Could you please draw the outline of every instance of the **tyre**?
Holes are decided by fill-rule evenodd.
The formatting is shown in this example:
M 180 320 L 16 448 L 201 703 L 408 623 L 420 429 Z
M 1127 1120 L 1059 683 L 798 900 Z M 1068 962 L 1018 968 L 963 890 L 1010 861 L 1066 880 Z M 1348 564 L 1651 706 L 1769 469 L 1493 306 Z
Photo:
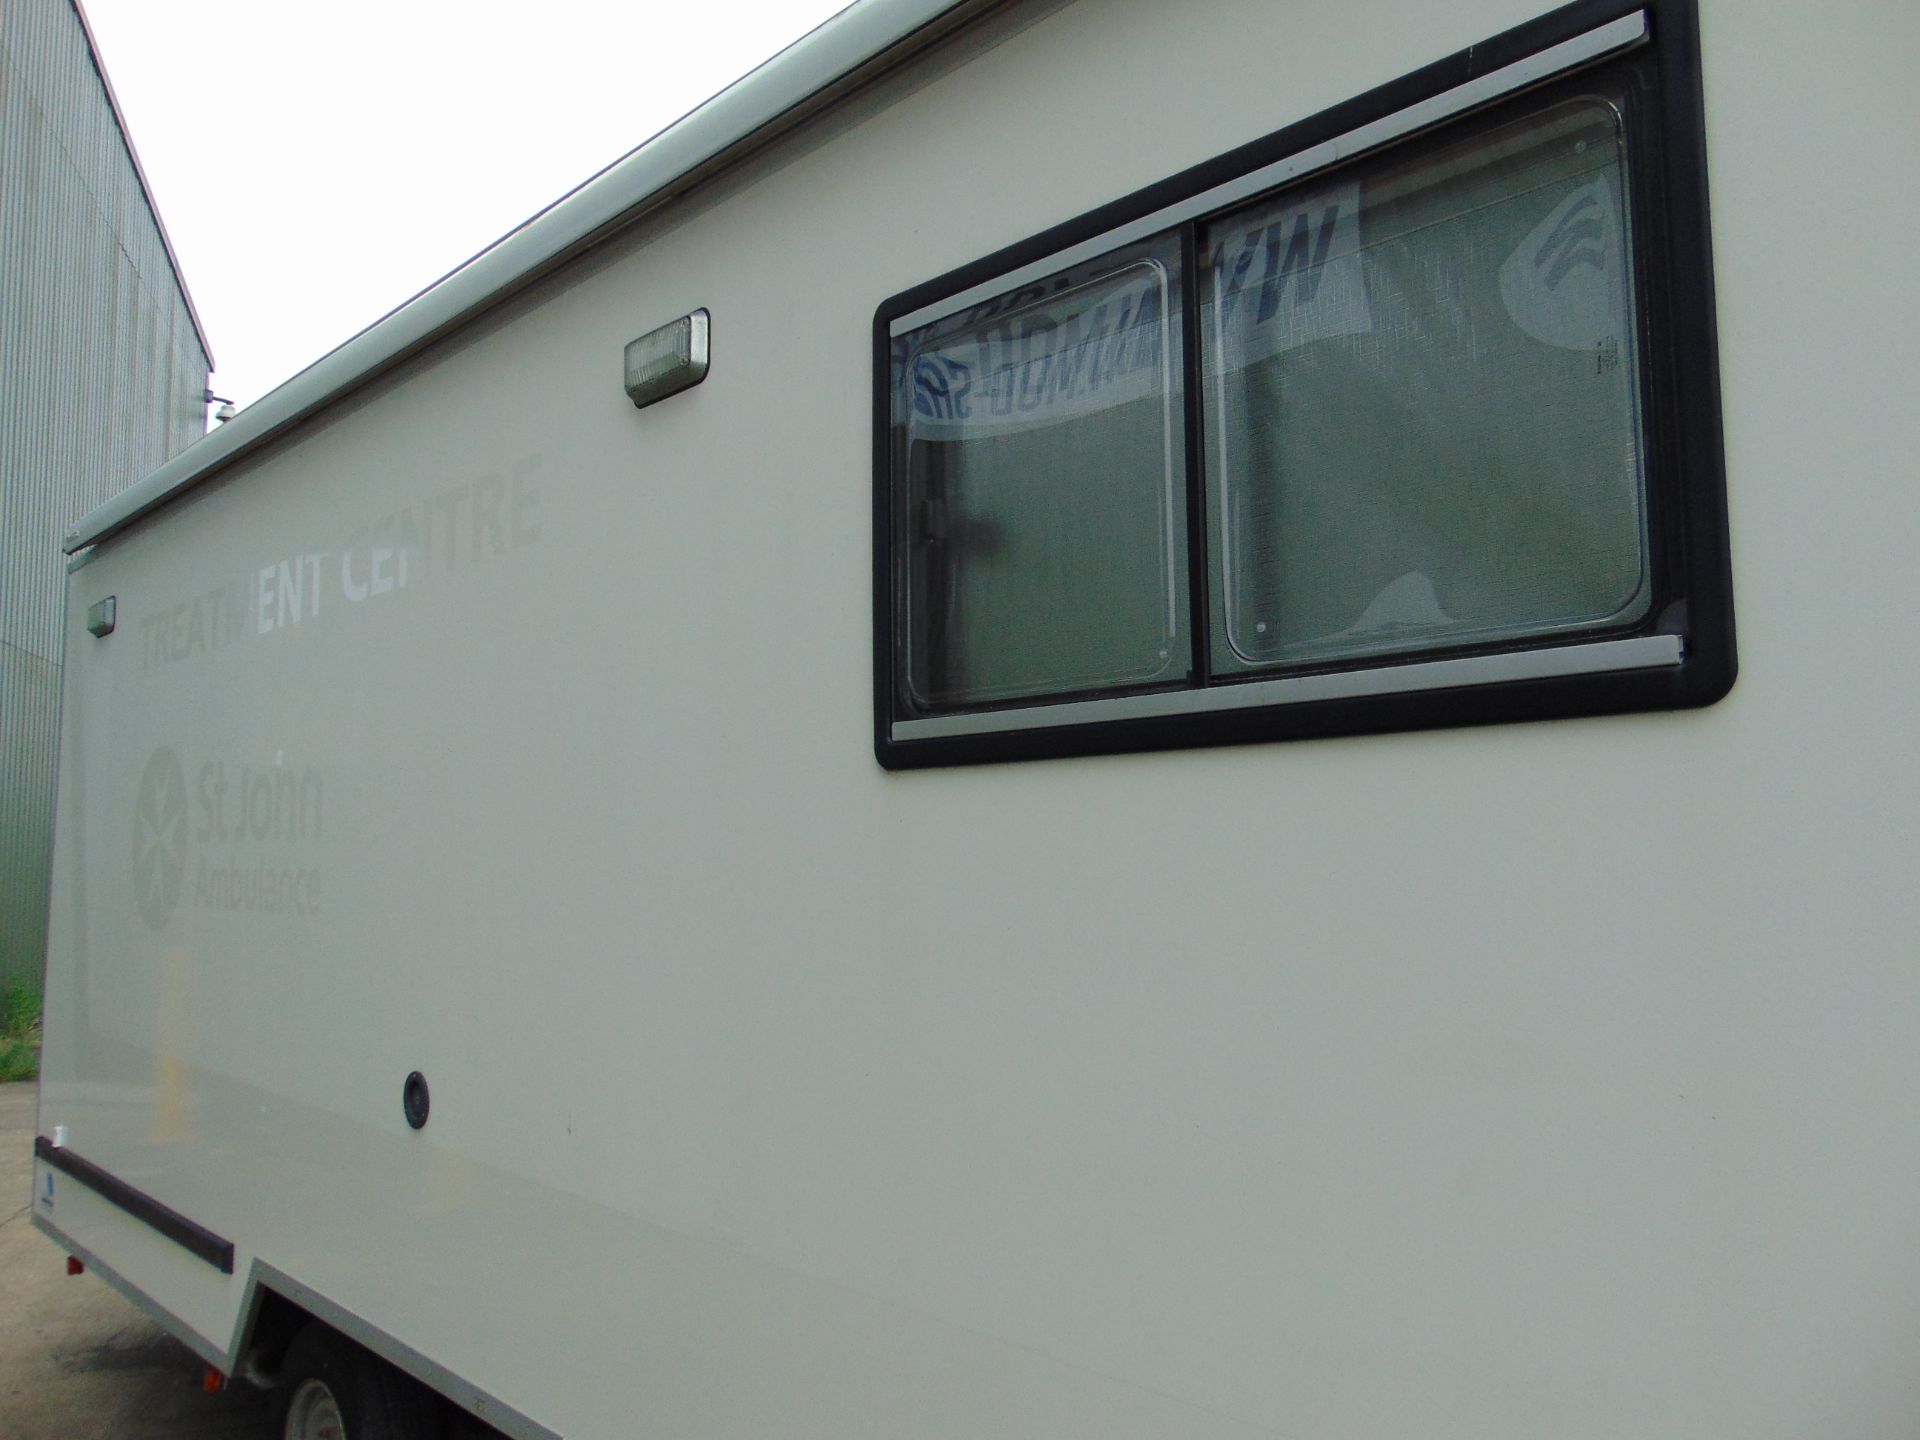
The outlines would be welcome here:
M 437 1440 L 442 1432 L 437 1398 L 414 1380 L 318 1321 L 305 1326 L 290 1345 L 280 1372 L 276 1413 L 282 1440 Z

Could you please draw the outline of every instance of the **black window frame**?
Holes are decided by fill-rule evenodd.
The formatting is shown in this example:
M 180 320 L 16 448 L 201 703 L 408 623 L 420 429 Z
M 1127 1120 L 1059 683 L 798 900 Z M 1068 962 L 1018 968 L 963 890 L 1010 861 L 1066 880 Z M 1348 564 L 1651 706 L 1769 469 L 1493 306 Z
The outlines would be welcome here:
M 1126 197 L 888 299 L 874 317 L 874 674 L 876 758 L 889 769 L 1228 744 L 1704 706 L 1727 694 L 1736 673 L 1696 0 L 1580 0 Z M 1646 469 L 1647 519 L 1655 592 L 1647 617 L 1619 638 L 1671 636 L 1679 658 L 1637 668 L 1534 674 L 1450 680 L 1418 669 L 1456 656 L 1447 649 L 1286 668 L 1279 677 L 1360 676 L 1362 684 L 1335 683 L 1324 696 L 1265 703 L 1238 687 L 1276 675 L 1210 675 L 1206 646 L 1213 560 L 1207 554 L 1206 478 L 1195 323 L 1199 278 L 1193 236 L 1227 205 L 1182 219 L 1187 366 L 1185 374 L 1188 573 L 1195 655 L 1190 686 L 1169 693 L 1193 698 L 1173 713 L 1080 717 L 1088 709 L 1081 694 L 968 708 L 968 730 L 927 735 L 903 704 L 895 497 L 900 444 L 894 416 L 894 323 L 1092 243 L 1173 207 L 1634 16 L 1645 17 L 1642 41 L 1568 66 L 1337 163 L 1445 139 L 1480 118 L 1524 105 L 1540 91 L 1605 71 L 1635 87 L 1633 123 L 1628 127 Z M 1596 638 L 1584 632 L 1564 640 L 1526 637 L 1489 648 L 1495 655 L 1539 656 Z M 1288 184 L 1333 172 L 1328 166 L 1303 172 Z

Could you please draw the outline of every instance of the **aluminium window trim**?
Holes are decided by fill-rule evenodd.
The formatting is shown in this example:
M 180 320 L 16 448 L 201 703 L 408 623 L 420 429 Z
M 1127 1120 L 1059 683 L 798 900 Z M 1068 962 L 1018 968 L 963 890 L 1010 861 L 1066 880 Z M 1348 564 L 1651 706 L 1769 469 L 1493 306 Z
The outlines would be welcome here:
M 1506 682 L 1676 667 L 1684 659 L 1684 643 L 1678 635 L 1658 634 L 1613 640 L 1394 664 L 1375 664 L 1361 669 L 1230 682 L 1166 691 L 1036 704 L 893 721 L 890 732 L 895 740 L 917 740 L 1047 729 L 1104 721 L 1161 718 L 1330 700 L 1413 693 Z
M 1000 274 L 890 321 L 889 336 L 896 338 L 1074 266 L 1098 259 L 1111 251 L 1280 188 L 1545 81 L 1646 44 L 1650 34 L 1647 13 L 1643 9 L 1354 129 L 1018 268 Z

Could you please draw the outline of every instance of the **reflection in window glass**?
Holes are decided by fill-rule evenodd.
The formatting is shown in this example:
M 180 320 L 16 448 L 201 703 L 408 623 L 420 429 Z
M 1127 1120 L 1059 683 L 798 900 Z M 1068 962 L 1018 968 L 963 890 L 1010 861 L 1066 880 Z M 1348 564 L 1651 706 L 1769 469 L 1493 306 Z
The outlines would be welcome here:
M 1650 605 L 1623 141 L 1614 105 L 1578 100 L 1410 161 L 1357 166 L 1326 182 L 1269 199 L 1203 227 L 1202 353 L 1214 574 L 1216 670 L 1477 642 L 1639 620 Z
M 917 707 L 951 707 L 1019 697 L 1186 679 L 1190 652 L 1185 623 L 1186 549 L 1174 251 L 1134 250 L 988 303 L 901 338 L 896 347 L 896 420 L 904 440 L 904 494 L 896 493 L 909 697 Z

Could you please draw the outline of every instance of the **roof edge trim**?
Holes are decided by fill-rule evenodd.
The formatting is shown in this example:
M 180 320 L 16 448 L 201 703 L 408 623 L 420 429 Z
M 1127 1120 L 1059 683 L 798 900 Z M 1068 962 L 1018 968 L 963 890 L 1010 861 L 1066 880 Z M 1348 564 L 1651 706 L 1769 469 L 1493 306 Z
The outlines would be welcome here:
M 494 306 L 666 198 L 677 183 L 749 142 L 770 141 L 788 128 L 780 122 L 810 115 L 809 102 L 832 97 L 837 87 L 887 60 L 906 58 L 999 0 L 863 0 L 840 12 L 441 279 L 273 390 L 120 495 L 84 517 L 62 539 L 68 555 L 97 544 Z

